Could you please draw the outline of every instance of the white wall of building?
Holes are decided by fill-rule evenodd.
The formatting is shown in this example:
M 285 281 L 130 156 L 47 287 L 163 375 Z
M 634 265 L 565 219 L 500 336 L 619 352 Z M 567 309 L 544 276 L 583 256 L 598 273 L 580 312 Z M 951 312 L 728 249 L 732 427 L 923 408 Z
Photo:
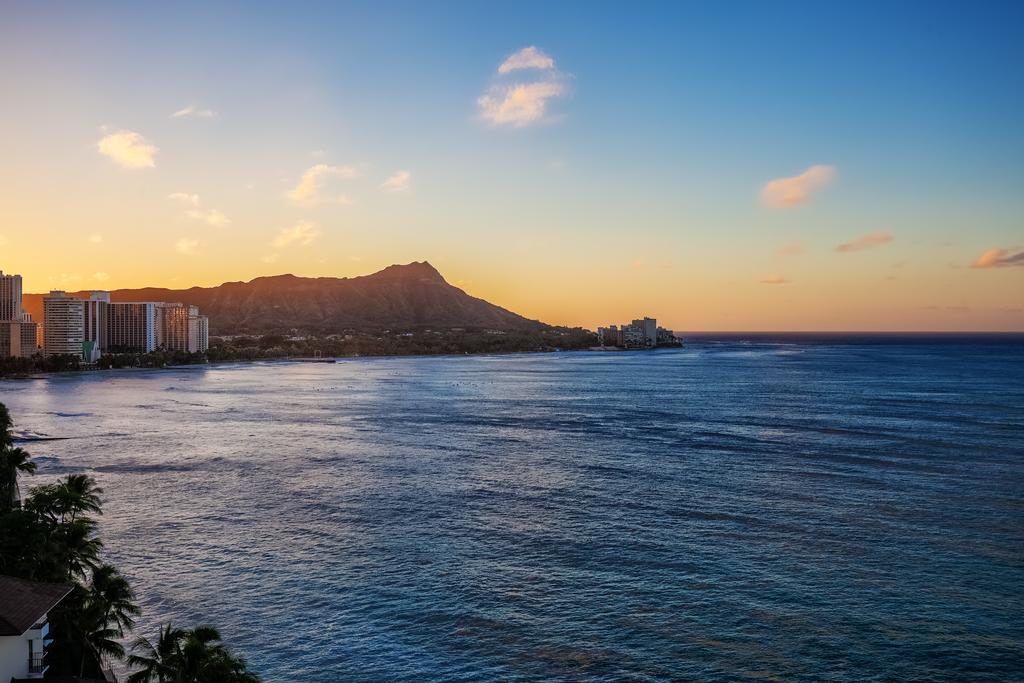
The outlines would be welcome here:
M 28 665 L 29 651 L 27 641 L 23 636 L 0 637 L 0 681 L 6 682 L 13 678 L 25 678 L 28 674 Z

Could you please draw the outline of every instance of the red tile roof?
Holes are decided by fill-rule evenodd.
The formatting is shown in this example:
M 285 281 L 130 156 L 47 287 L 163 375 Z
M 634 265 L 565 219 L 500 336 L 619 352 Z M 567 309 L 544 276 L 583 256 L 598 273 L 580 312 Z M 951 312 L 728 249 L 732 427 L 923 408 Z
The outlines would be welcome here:
M 0 576 L 0 636 L 22 635 L 34 625 L 51 609 L 55 606 L 73 589 L 70 585 L 34 582 L 7 576 Z

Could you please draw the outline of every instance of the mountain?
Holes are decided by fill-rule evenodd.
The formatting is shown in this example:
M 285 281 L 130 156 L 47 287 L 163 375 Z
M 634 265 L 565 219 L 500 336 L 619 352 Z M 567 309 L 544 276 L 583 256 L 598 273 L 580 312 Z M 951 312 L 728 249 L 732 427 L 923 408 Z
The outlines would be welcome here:
M 210 322 L 210 332 L 215 335 L 276 333 L 292 330 L 322 334 L 337 333 L 347 329 L 371 329 L 424 327 L 440 329 L 458 327 L 506 330 L 543 329 L 547 326 L 470 295 L 448 283 L 432 265 L 425 261 L 391 266 L 370 275 L 351 278 L 318 277 L 311 278 L 283 275 L 257 278 L 247 282 L 230 282 L 214 287 L 196 287 L 180 290 L 153 288 L 111 290 L 111 301 L 149 301 L 180 302 L 197 305 Z M 24 307 L 38 321 L 42 320 L 42 294 L 25 294 Z M 72 293 L 77 297 L 88 298 L 89 291 Z

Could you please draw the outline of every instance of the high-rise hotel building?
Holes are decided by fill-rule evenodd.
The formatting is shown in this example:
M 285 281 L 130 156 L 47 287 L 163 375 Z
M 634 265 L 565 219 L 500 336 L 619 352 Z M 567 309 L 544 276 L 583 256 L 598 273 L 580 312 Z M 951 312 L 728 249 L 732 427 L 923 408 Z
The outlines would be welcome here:
M 18 275 L 5 274 L 0 270 L 0 357 L 29 357 L 37 351 L 37 325 L 28 314 L 24 313 L 22 306 L 22 277 Z
M 85 301 L 70 296 L 63 291 L 53 290 L 43 298 L 44 320 L 44 354 L 49 355 L 83 355 L 85 336 Z
M 22 303 L 22 275 L 5 274 L 0 269 L 0 321 L 21 320 L 23 316 Z
M 171 351 L 183 351 L 191 353 L 204 352 L 208 349 L 208 320 L 206 316 L 200 316 L 198 306 L 177 303 L 163 303 L 157 305 L 157 346 Z
M 157 308 L 159 304 L 151 302 L 114 302 L 107 307 L 107 333 L 105 350 L 113 353 L 136 352 L 151 352 L 157 348 Z
M 143 353 L 163 349 L 171 351 L 204 352 L 208 349 L 208 318 L 199 314 L 199 307 L 178 303 L 146 302 L 111 302 L 109 292 L 93 292 L 88 300 L 81 300 L 56 291 L 44 298 L 45 323 L 44 328 L 44 347 L 46 355 L 63 354 L 76 354 L 87 362 L 94 362 L 104 353 Z

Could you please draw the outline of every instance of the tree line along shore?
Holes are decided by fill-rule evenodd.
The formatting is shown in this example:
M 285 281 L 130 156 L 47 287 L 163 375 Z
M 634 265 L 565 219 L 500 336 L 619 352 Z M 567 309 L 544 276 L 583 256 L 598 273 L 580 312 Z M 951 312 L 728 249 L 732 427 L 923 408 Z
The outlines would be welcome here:
M 548 328 L 504 331 L 479 329 L 458 329 L 402 331 L 389 330 L 354 332 L 320 337 L 274 334 L 257 336 L 241 335 L 226 337 L 211 337 L 208 351 L 200 353 L 159 350 L 147 353 L 109 353 L 100 357 L 95 365 L 86 365 L 75 355 L 60 355 L 0 358 L 0 377 L 28 376 L 38 373 L 72 371 L 88 368 L 104 369 L 137 367 L 154 368 L 197 363 L 316 357 L 335 358 L 370 356 L 438 355 L 533 352 L 588 349 L 597 342 L 594 333 L 581 328 Z

